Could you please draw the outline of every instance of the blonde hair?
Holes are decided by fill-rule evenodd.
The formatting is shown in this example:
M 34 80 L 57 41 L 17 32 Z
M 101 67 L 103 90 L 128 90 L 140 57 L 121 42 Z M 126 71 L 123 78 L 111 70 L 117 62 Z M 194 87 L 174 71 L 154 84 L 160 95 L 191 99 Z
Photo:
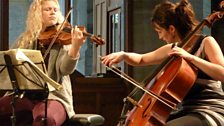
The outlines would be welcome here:
M 42 6 L 45 1 L 53 1 L 57 3 L 59 8 L 59 5 L 58 0 L 34 0 L 30 6 L 27 16 L 26 24 L 26 28 L 24 32 L 20 35 L 16 41 L 16 45 L 14 45 L 18 48 L 28 48 L 38 37 L 40 33 L 43 28 L 42 15 Z M 58 19 L 58 23 L 59 23 L 63 22 L 64 18 L 60 10 L 59 14 L 60 12 Z

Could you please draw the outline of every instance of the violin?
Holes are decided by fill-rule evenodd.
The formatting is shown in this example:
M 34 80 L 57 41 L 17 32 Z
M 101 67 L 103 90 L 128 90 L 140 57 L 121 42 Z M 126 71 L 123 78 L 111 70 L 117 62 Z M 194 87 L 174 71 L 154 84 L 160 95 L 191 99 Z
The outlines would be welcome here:
M 43 45 L 47 45 L 48 47 L 44 54 L 43 58 L 45 59 L 50 50 L 54 43 L 58 43 L 64 45 L 71 44 L 72 35 L 71 34 L 72 29 L 73 29 L 69 23 L 65 21 L 67 20 L 70 13 L 71 13 L 72 7 L 67 14 L 64 20 L 60 26 L 58 28 L 59 24 L 54 25 L 47 28 L 46 28 L 44 32 L 41 32 L 39 36 L 38 37 L 39 42 Z M 106 42 L 101 38 L 99 37 L 89 33 L 87 33 L 84 27 L 80 27 L 78 28 L 82 31 L 83 35 L 90 37 L 91 41 L 94 42 L 99 45 L 102 45 Z
M 58 28 L 59 24 L 55 24 L 57 25 L 53 25 L 46 28 L 45 31 L 41 32 L 38 38 L 39 42 L 43 44 L 44 45 L 49 45 L 49 44 L 53 39 L 54 38 L 56 37 L 58 30 Z M 71 25 L 69 23 L 65 23 L 64 27 L 63 28 L 58 35 L 54 43 L 58 43 L 64 45 L 72 44 L 71 43 L 72 36 L 71 33 L 72 28 Z M 102 45 L 106 43 L 105 42 L 104 39 L 103 39 L 98 36 L 91 34 L 87 32 L 86 33 L 85 27 L 81 26 L 78 26 L 78 27 L 82 32 L 84 36 L 89 37 L 90 37 L 90 40 L 98 45 Z

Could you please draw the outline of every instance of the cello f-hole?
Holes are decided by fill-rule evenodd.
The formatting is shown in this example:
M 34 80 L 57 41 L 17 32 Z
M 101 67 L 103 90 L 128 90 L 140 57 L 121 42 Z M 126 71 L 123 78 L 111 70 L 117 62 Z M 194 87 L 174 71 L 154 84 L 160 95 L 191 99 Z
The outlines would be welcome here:
M 148 104 L 143 112 L 142 117 L 144 117 L 142 118 L 147 117 L 147 112 L 146 112 L 149 107 L 150 106 L 152 102 L 152 98 L 148 98 Z

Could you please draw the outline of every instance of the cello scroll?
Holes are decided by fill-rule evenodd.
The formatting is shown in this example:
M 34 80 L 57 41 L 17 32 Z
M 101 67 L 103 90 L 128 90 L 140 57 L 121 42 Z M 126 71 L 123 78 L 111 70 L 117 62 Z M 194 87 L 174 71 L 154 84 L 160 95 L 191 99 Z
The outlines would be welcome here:
M 213 23 L 217 20 L 222 19 L 224 16 L 224 1 L 222 1 L 219 6 L 220 10 L 220 11 L 215 12 L 209 15 L 206 20 L 207 22 L 207 26 L 211 27 Z

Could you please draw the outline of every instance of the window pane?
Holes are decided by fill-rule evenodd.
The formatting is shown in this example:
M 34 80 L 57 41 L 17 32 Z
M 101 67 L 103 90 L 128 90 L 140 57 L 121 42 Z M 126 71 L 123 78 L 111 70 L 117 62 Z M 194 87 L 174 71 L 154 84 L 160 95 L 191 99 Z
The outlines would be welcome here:
M 30 0 L 9 0 L 9 48 L 11 47 L 14 42 L 15 42 L 17 38 L 25 29 L 25 22 L 28 9 L 29 6 L 31 2 Z

